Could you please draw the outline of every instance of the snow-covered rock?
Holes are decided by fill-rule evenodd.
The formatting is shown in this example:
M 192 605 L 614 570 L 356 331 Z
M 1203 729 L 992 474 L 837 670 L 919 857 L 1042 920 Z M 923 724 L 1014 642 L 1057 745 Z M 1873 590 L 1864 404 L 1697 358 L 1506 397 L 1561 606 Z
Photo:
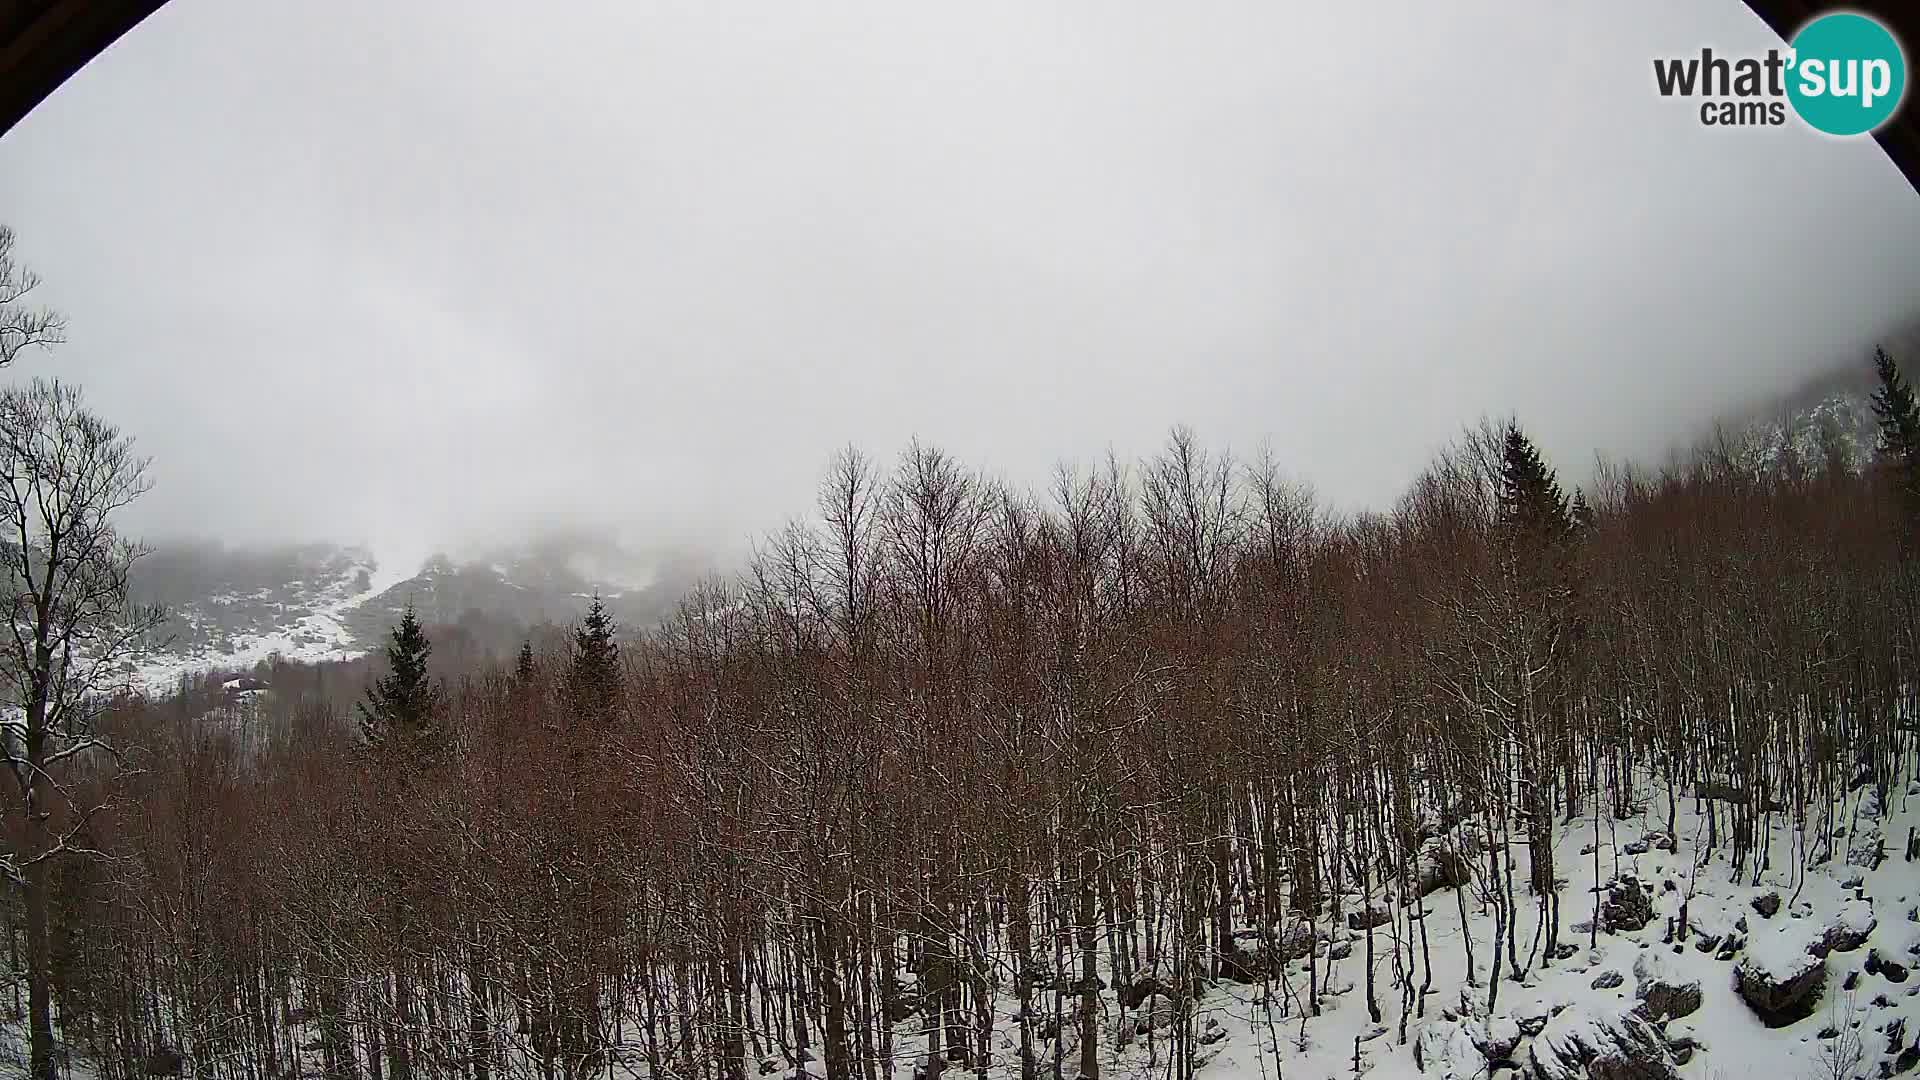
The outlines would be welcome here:
M 1682 973 L 1669 955 L 1656 949 L 1647 949 L 1636 958 L 1633 968 L 1640 1014 L 1656 1023 L 1687 1016 L 1698 1010 L 1702 1002 L 1701 982 Z
M 1813 946 L 1813 951 L 1823 956 L 1829 952 L 1848 952 L 1856 950 L 1865 944 L 1877 925 L 1871 903 L 1858 899 L 1848 901 L 1829 922 L 1820 938 Z
M 1574 1006 L 1554 1017 L 1530 1046 L 1530 1075 L 1537 1080 L 1674 1080 L 1678 1075 L 1676 1061 L 1656 1027 L 1634 1012 L 1606 1014 L 1587 1006 Z
M 1754 936 L 1734 972 L 1734 988 L 1763 1022 L 1772 1027 L 1783 1026 L 1810 1014 L 1826 973 L 1825 958 L 1814 951 L 1823 939 L 1807 922 L 1793 922 Z
M 1272 952 L 1265 944 L 1257 942 L 1250 948 L 1239 940 L 1229 942 L 1218 954 L 1218 971 L 1221 978 L 1242 983 L 1257 983 L 1273 971 Z
M 1668 1048 L 1674 1055 L 1677 1062 L 1683 1065 L 1689 1061 L 1694 1053 L 1708 1049 L 1707 1044 L 1701 1037 L 1697 1029 L 1688 1021 L 1671 1021 L 1665 1025 L 1664 1035 Z
M 1313 952 L 1320 938 L 1311 922 L 1302 919 L 1289 924 L 1278 933 L 1275 944 L 1283 961 L 1306 957 Z
M 1655 850 L 1671 852 L 1675 850 L 1675 843 L 1672 836 L 1663 831 L 1653 831 L 1634 841 L 1627 843 L 1622 849 L 1626 854 L 1643 855 Z
M 1847 863 L 1853 867 L 1876 868 L 1886 858 L 1887 852 L 1880 819 L 1883 810 L 1877 787 L 1869 785 L 1862 790 L 1852 818 L 1853 828 L 1848 840 Z
M 1140 1012 L 1135 1018 L 1135 1033 L 1142 1036 L 1151 1031 L 1158 1031 L 1167 1029 L 1173 1026 L 1177 1012 L 1176 1005 L 1172 998 L 1164 994 L 1155 993 L 1143 1006 Z
M 1467 1024 L 1446 1020 L 1433 1020 L 1421 1026 L 1413 1047 L 1415 1063 L 1423 1075 L 1448 1080 L 1476 1080 L 1487 1075 L 1489 1064 L 1487 1056 L 1475 1041 Z
M 1469 1032 L 1489 1062 L 1498 1063 L 1512 1060 L 1523 1038 L 1521 1027 L 1515 1019 L 1508 1017 L 1498 1017 L 1481 1024 L 1470 1025 Z
M 1547 1002 L 1536 1000 L 1524 1004 L 1515 1010 L 1513 1017 L 1523 1036 L 1531 1038 L 1539 1035 L 1551 1020 L 1551 1009 Z

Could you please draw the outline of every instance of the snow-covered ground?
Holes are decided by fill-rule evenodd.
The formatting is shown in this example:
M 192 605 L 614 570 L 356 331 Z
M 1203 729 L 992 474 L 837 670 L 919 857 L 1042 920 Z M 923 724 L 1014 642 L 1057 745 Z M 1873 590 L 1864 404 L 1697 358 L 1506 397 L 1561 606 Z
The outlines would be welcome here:
M 1537 958 L 1519 983 L 1503 972 L 1495 1009 L 1486 1011 L 1491 909 L 1469 898 L 1464 926 L 1453 890 L 1441 888 L 1412 909 L 1381 890 L 1374 898 L 1394 909 L 1396 920 L 1374 929 L 1376 991 L 1383 1016 L 1375 1024 L 1365 1003 L 1365 933 L 1321 923 L 1322 1015 L 1301 1021 L 1309 977 L 1304 959 L 1286 964 L 1287 978 L 1267 985 L 1220 982 L 1191 1002 L 1199 1075 L 1218 1080 L 1368 1076 L 1385 1080 L 1420 1077 L 1616 1080 L 1622 1077 L 1746 1078 L 1877 1077 L 1906 1071 L 1920 1057 L 1920 864 L 1903 857 L 1909 830 L 1920 826 L 1920 782 L 1878 819 L 1875 793 L 1865 788 L 1832 813 L 1833 857 L 1799 873 L 1790 815 L 1775 815 L 1768 870 L 1734 879 L 1723 829 L 1718 850 L 1706 856 L 1705 818 L 1683 794 L 1671 850 L 1664 845 L 1666 799 L 1656 796 L 1639 819 L 1601 820 L 1597 845 L 1592 817 L 1559 827 L 1554 861 L 1563 877 L 1561 942 L 1572 954 L 1545 967 Z M 1151 1005 L 1121 1018 L 1111 995 L 1102 995 L 1102 1073 L 1119 1078 L 1167 1074 L 1167 1030 L 1151 1045 L 1138 1033 L 1121 1047 L 1122 1025 L 1138 1030 Z M 1736 990 L 1736 971 L 1756 969 L 1783 980 L 1815 970 L 1818 984 L 1803 1018 L 1771 1028 Z M 1409 940 L 1415 911 L 1426 921 L 1434 990 L 1421 1016 L 1417 1003 L 1400 1040 L 1401 992 L 1393 945 L 1396 933 Z M 1599 885 L 1630 875 L 1651 905 L 1651 917 L 1641 929 L 1588 935 Z M 996 1023 L 995 1074 L 1018 1076 L 1018 1029 L 1010 994 Z M 1535 936 L 1534 906 L 1524 890 L 1528 858 L 1516 845 L 1519 954 L 1525 959 Z M 1609 1072 L 1608 1050 L 1648 1059 L 1645 1072 Z M 917 1019 L 897 1029 L 905 1052 L 920 1045 Z M 1078 1074 L 1073 1034 L 1067 1032 L 1062 1074 Z M 1472 942 L 1479 985 L 1466 985 L 1468 942 Z M 1877 869 L 1868 864 L 1885 835 L 1889 849 Z M 1805 842 L 1815 844 L 1821 818 L 1815 809 Z M 1677 928 L 1682 903 L 1687 907 L 1685 937 Z M 1159 999 L 1163 1020 L 1172 1003 Z
M 1655 799 L 1642 819 L 1601 823 L 1596 881 L 1592 819 L 1561 827 L 1555 865 L 1565 876 L 1562 939 L 1573 955 L 1500 987 L 1495 1011 L 1486 1013 L 1487 943 L 1493 931 L 1492 914 L 1471 901 L 1464 927 L 1450 889 L 1423 901 L 1436 988 L 1424 1016 L 1409 1019 L 1406 1045 L 1399 1044 L 1400 998 L 1392 955 L 1393 925 L 1373 929 L 1382 1024 L 1372 1023 L 1364 1001 L 1363 933 L 1339 930 L 1332 937 L 1353 944 L 1347 958 L 1331 961 L 1324 1015 L 1307 1022 L 1305 1049 L 1296 1007 L 1274 1033 L 1266 1028 L 1266 992 L 1259 986 L 1222 985 L 1197 1001 L 1202 1014 L 1218 1022 L 1226 1034 L 1200 1052 L 1205 1075 L 1230 1080 L 1354 1075 L 1357 1047 L 1360 1072 L 1379 1078 L 1419 1077 L 1413 1047 L 1424 1043 L 1426 1075 L 1464 1078 L 1497 1074 L 1487 1049 L 1527 1076 L 1586 1078 L 1588 1054 L 1634 1032 L 1625 1015 L 1654 987 L 1699 987 L 1699 1007 L 1651 1028 L 1684 1077 L 1878 1077 L 1920 1033 L 1920 980 L 1907 977 L 1920 954 L 1920 868 L 1896 848 L 1877 869 L 1848 863 L 1849 839 L 1860 863 L 1883 834 L 1880 823 L 1850 824 L 1861 794 L 1836 819 L 1835 858 L 1799 878 L 1789 821 L 1776 821 L 1770 870 L 1733 880 L 1725 844 L 1695 867 L 1705 848 L 1704 818 L 1683 798 L 1672 852 L 1663 849 L 1665 799 Z M 1781 976 L 1822 967 L 1824 976 L 1808 1016 L 1780 1027 L 1768 1027 L 1735 989 L 1735 971 L 1745 962 Z M 1596 884 L 1613 880 L 1631 874 L 1650 895 L 1653 917 L 1639 930 L 1602 934 L 1588 947 Z M 1902 840 L 1920 820 L 1920 798 L 1900 797 L 1883 831 Z M 1117 1073 L 1140 1074 L 1153 1064 L 1139 1046 L 1114 1056 Z M 1523 959 L 1535 935 L 1532 908 L 1522 893 L 1519 932 Z M 1472 939 L 1481 986 L 1465 986 L 1468 939 Z M 1771 893 L 1781 900 L 1773 917 L 1764 916 L 1754 903 Z M 1289 964 L 1296 993 L 1305 987 L 1304 963 Z M 1680 940 L 1676 924 L 1683 901 L 1687 908 L 1688 934 Z M 1526 881 L 1526 853 L 1515 848 L 1520 881 Z
M 1296 958 L 1267 983 L 1219 982 L 1188 1001 L 1197 1075 L 1213 1080 L 1272 1080 L 1334 1077 L 1575 1080 L 1872 1078 L 1898 1074 L 1920 1064 L 1920 865 L 1905 858 L 1909 832 L 1920 828 L 1920 781 L 1891 796 L 1884 815 L 1873 788 L 1861 788 L 1835 807 L 1810 807 L 1805 835 L 1797 835 L 1790 814 L 1775 814 L 1765 870 L 1733 873 L 1724 827 L 1718 849 L 1709 853 L 1702 804 L 1682 793 L 1673 835 L 1666 834 L 1666 797 L 1654 793 L 1640 816 L 1622 820 L 1584 818 L 1558 825 L 1554 859 L 1562 884 L 1562 957 L 1546 965 L 1537 953 L 1519 982 L 1503 971 L 1494 1009 L 1487 1010 L 1488 949 L 1494 915 L 1467 886 L 1464 921 L 1456 890 L 1444 887 L 1415 902 L 1378 889 L 1370 899 L 1395 917 L 1368 932 L 1323 920 L 1316 928 L 1322 1015 L 1303 1019 L 1308 961 Z M 1131 1080 L 1167 1075 L 1174 1002 L 1162 995 L 1124 1012 L 1103 993 L 1099 1058 L 1103 1075 Z M 1009 986 L 997 1001 L 992 1078 L 1019 1076 L 1017 1003 Z M 1764 1020 L 1738 988 L 1742 980 L 1808 991 L 1799 1007 Z M 1511 848 L 1517 888 L 1519 956 L 1534 954 L 1535 908 L 1525 891 L 1527 850 Z M 1063 1076 L 1079 1076 L 1071 996 L 1062 1040 L 1040 1042 L 1041 1075 L 1050 1077 L 1056 1052 Z M 895 1079 L 905 1080 L 925 1050 L 919 1017 L 897 1024 Z M 644 1076 L 644 1055 L 632 1043 L 615 1048 L 609 1078 Z M 1426 982 L 1429 951 L 1432 993 L 1402 1021 L 1402 978 Z M 1379 1022 L 1367 1013 L 1366 934 L 1372 933 Z M 805 1080 L 776 1058 L 750 1066 L 750 1074 Z M 17 1030 L 0 1039 L 0 1075 L 17 1049 Z M 1399 950 L 1420 920 L 1427 926 L 1425 949 Z M 1598 902 L 1608 906 L 1596 944 L 1588 931 Z M 515 1075 L 538 1075 L 524 1045 Z M 1804 870 L 1801 850 L 1824 856 L 1828 838 L 1832 855 Z M 1041 991 L 1034 1004 L 1051 1016 L 1051 993 Z M 825 1076 L 820 1060 L 802 1066 L 808 1076 Z M 1352 892 L 1342 906 L 1360 911 L 1363 897 Z M 1617 910 L 1632 927 L 1609 931 Z M 957 1079 L 973 1071 L 957 1063 L 946 1070 Z M 1478 981 L 1466 982 L 1471 947 Z

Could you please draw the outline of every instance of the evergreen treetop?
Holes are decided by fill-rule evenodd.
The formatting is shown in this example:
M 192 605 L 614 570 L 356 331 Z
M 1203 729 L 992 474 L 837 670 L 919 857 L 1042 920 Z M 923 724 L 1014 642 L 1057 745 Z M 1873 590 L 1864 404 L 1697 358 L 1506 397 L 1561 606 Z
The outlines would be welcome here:
M 368 744 L 376 746 L 419 743 L 435 729 L 443 697 L 442 689 L 434 683 L 427 669 L 432 646 L 410 603 L 399 624 L 391 630 L 387 656 L 390 674 L 369 686 L 365 701 L 359 705 L 360 726 Z
M 1571 517 L 1566 499 L 1551 468 L 1547 466 L 1534 444 L 1515 423 L 1507 424 L 1503 449 L 1500 495 L 1500 514 L 1512 540 L 1524 547 L 1555 543 L 1570 531 Z
M 615 627 L 600 598 L 596 595 L 582 624 L 576 629 L 568 680 L 568 694 L 574 710 L 581 720 L 597 727 L 610 723 L 620 703 L 621 691 L 618 645 L 614 638 Z
M 1568 512 L 1569 523 L 1577 530 L 1586 530 L 1592 528 L 1595 520 L 1595 516 L 1590 506 L 1586 501 L 1582 489 L 1576 488 Z
M 1916 406 L 1915 396 L 1893 359 L 1884 349 L 1876 347 L 1875 364 L 1880 386 L 1871 398 L 1880 433 L 1879 451 L 1882 455 L 1904 462 L 1912 462 L 1920 451 L 1920 407 Z
M 1875 349 L 1875 365 L 1880 384 L 1872 399 L 1880 434 L 1876 455 L 1877 464 L 1893 482 L 1904 514 L 1904 535 L 1910 545 L 1920 533 L 1920 406 L 1916 405 L 1915 395 L 1891 356 L 1882 348 Z

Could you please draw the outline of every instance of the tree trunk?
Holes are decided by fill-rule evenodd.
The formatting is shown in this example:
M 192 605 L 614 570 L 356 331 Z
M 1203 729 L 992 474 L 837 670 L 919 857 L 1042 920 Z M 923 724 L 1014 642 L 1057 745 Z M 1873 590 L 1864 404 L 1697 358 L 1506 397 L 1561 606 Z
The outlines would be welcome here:
M 821 943 L 818 965 L 818 981 L 822 989 L 824 1002 L 825 1063 L 828 1080 L 849 1080 L 846 1004 L 840 969 L 842 946 L 841 914 L 836 907 L 826 906 L 819 910 L 820 939 Z
M 1081 1057 L 1080 1076 L 1083 1080 L 1099 1080 L 1099 1042 L 1097 1028 L 1099 1007 L 1097 973 L 1096 900 L 1095 873 L 1097 868 L 1093 822 L 1089 812 L 1081 830 L 1076 936 L 1081 962 L 1081 976 L 1079 1016 Z
M 469 1007 L 468 1026 L 470 1069 L 473 1080 L 489 1080 L 490 1046 L 490 1028 L 486 1003 L 487 980 L 484 951 L 477 923 L 469 943 L 468 986 Z
M 29 982 L 30 1041 L 31 1077 L 35 1080 L 57 1080 L 58 1069 L 51 1012 L 50 869 L 46 860 L 29 862 L 24 882 Z M 45 827 L 36 820 L 29 822 L 30 851 L 37 856 L 41 849 L 40 839 Z

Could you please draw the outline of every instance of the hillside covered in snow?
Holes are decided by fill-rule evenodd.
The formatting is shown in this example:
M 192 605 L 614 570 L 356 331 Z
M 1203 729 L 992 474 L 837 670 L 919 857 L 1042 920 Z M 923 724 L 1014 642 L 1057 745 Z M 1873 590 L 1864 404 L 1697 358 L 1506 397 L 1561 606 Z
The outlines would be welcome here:
M 384 564 L 367 548 L 329 544 L 239 548 L 208 542 L 177 541 L 158 544 L 134 566 L 133 587 L 136 603 L 163 605 L 169 617 L 123 664 L 131 687 L 152 695 L 173 692 L 182 676 L 211 671 L 245 671 L 274 658 L 303 663 L 348 660 L 378 650 L 408 604 L 428 623 L 476 627 L 504 655 L 529 631 L 543 624 L 571 626 L 598 594 L 623 625 L 646 627 L 658 620 L 700 567 L 683 558 L 663 560 L 638 583 L 600 576 L 566 551 L 535 545 L 462 560 L 436 554 L 417 566 Z

